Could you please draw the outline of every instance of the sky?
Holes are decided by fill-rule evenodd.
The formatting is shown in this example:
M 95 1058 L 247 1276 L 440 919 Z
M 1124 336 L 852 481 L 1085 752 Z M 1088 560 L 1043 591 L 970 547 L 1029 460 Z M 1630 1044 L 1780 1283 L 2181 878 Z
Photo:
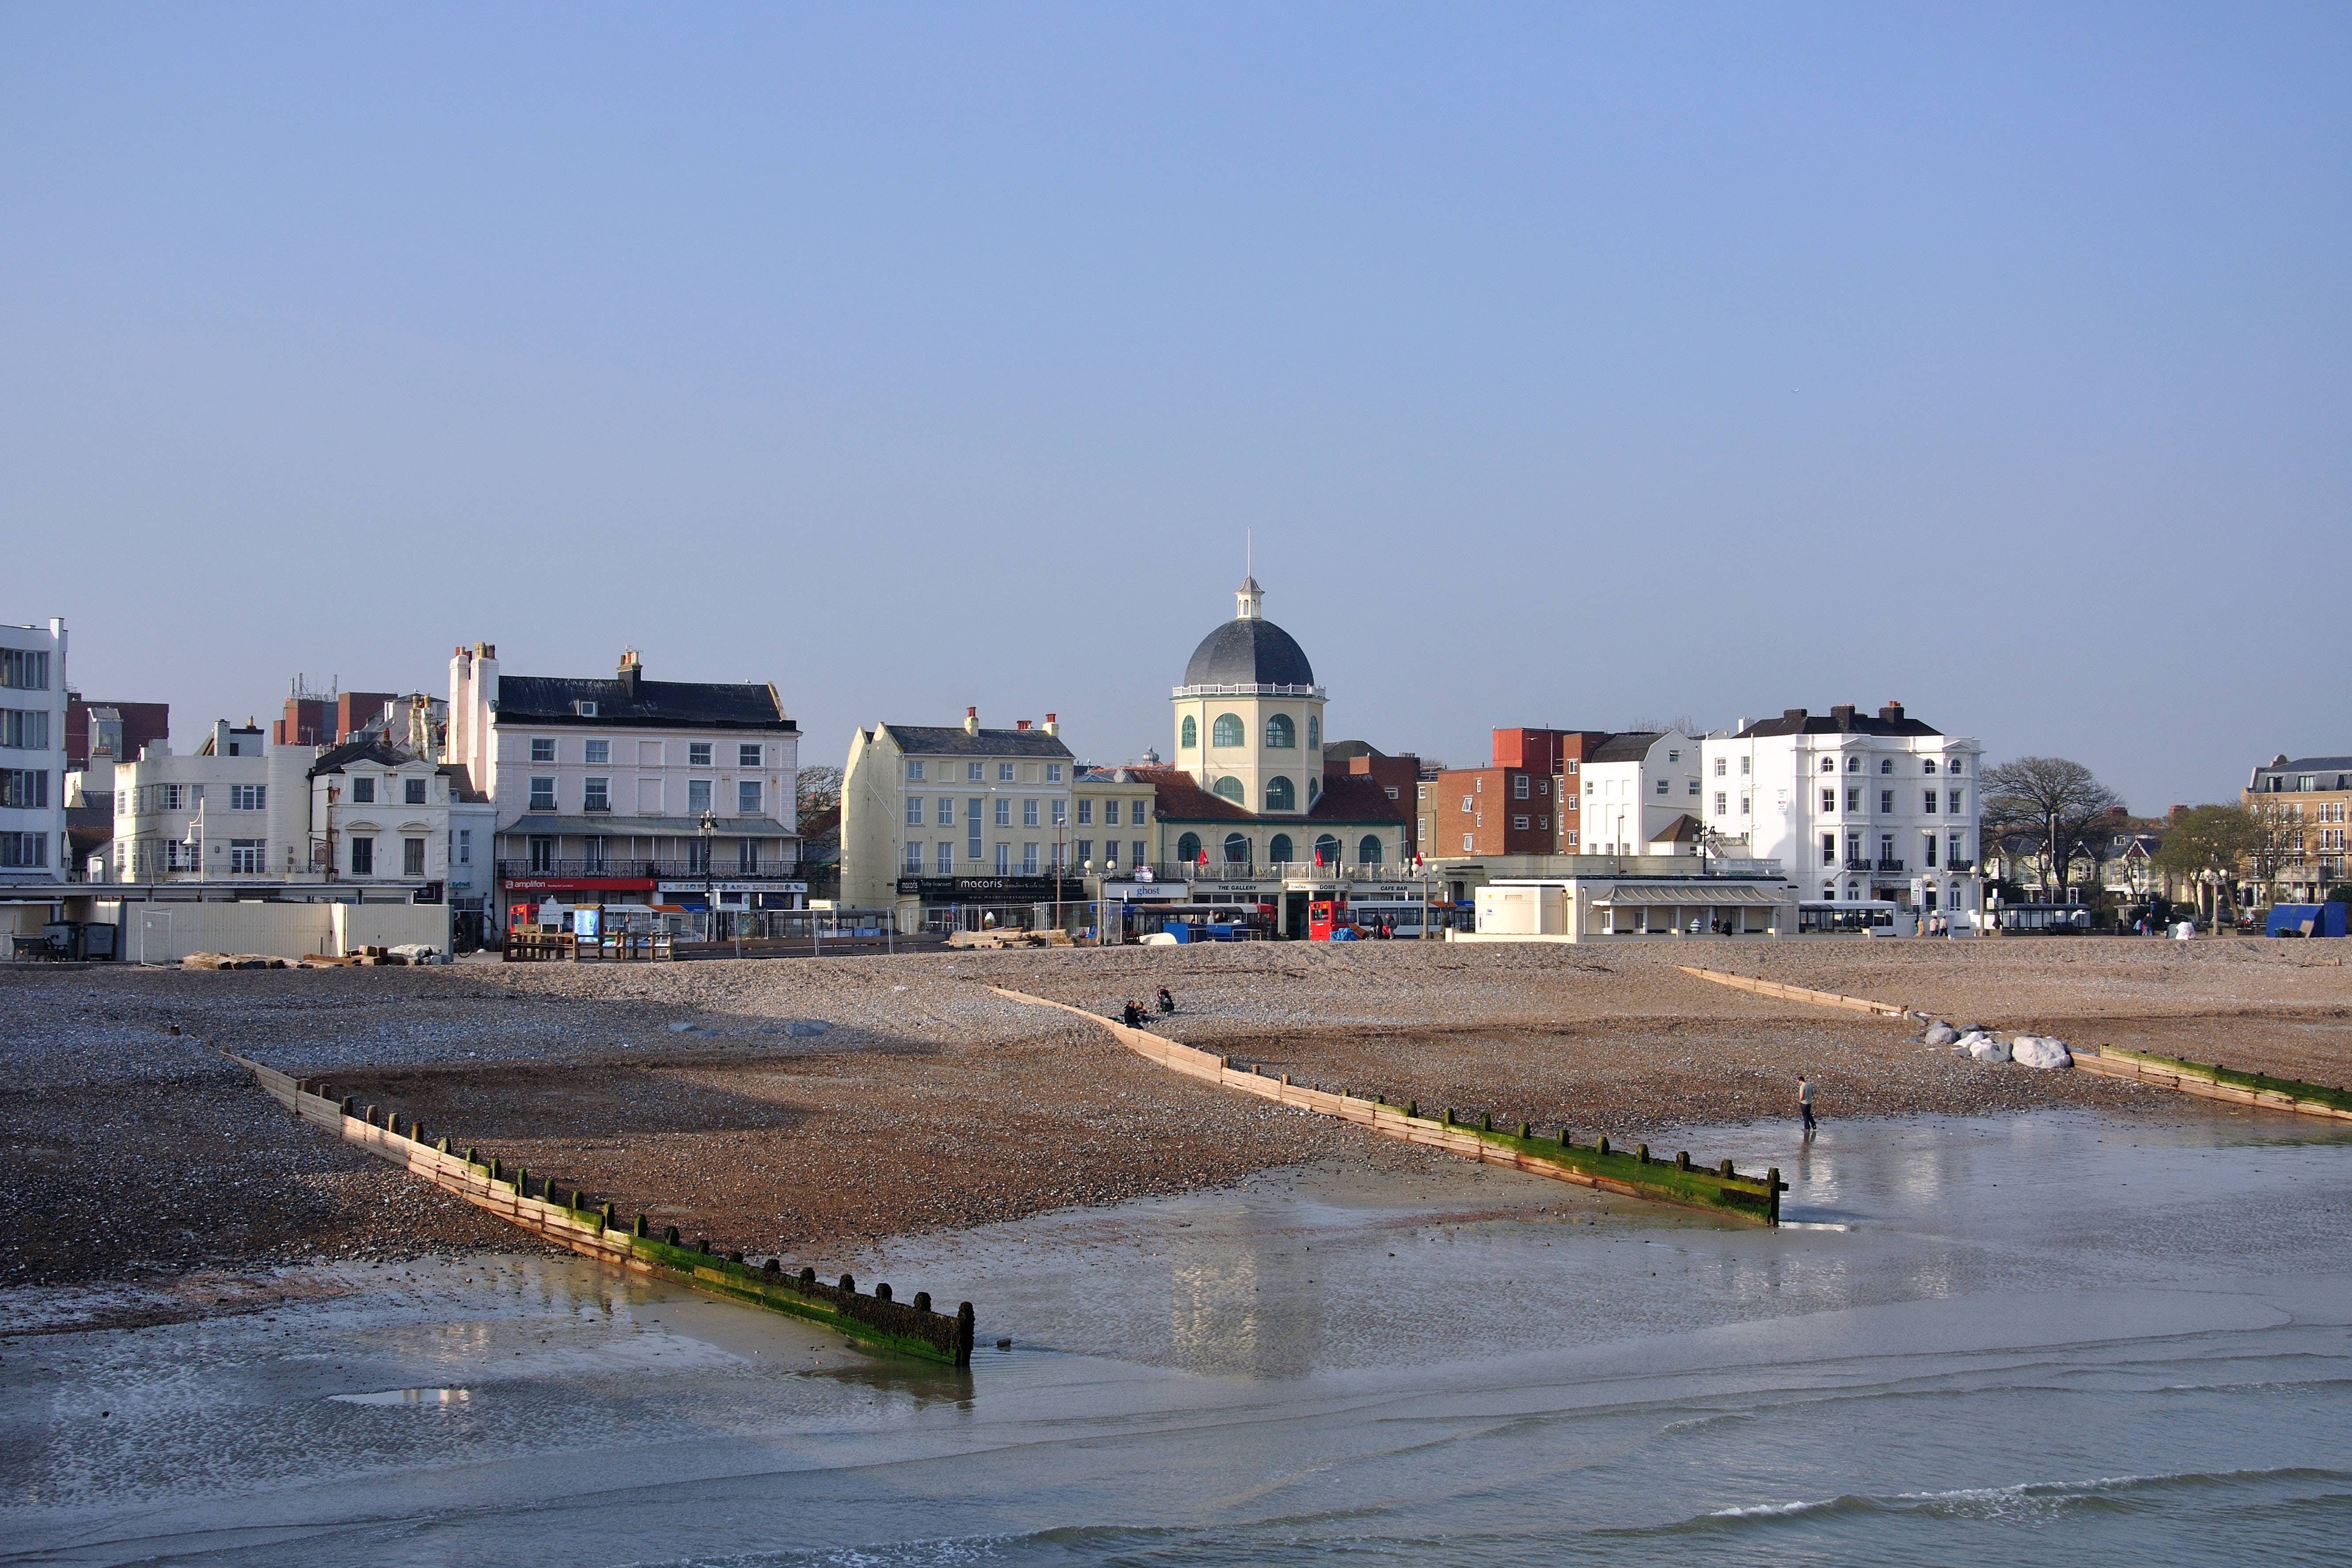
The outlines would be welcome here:
M 1252 559 L 1270 617 L 1299 637 L 1329 694 L 1328 731 L 1461 764 L 1483 763 L 1493 726 L 1738 718 L 1888 700 L 2000 758 L 2070 755 L 2146 810 L 2229 796 L 2272 754 L 2352 753 L 2342 586 L 2352 561 L 2352 10 L 2339 5 L 154 6 L 0 7 L 0 620 L 68 620 L 72 682 L 90 697 L 169 700 L 180 744 L 220 717 L 274 716 L 292 679 L 445 692 L 453 646 L 493 641 L 508 673 L 595 675 L 637 647 L 650 679 L 772 680 L 805 734 L 803 762 L 841 762 L 856 725 L 1059 718 L 1080 756 L 1108 763 L 1170 747 L 1168 693 Z

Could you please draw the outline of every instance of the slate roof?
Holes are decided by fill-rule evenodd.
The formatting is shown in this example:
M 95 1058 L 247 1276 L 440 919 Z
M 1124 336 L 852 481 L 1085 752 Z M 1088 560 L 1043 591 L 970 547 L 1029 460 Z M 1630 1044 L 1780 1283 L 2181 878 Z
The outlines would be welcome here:
M 372 735 L 331 748 L 320 753 L 309 771 L 307 776 L 315 777 L 327 773 L 343 772 L 351 763 L 367 763 L 389 767 L 397 767 L 413 763 L 416 759 L 389 744 L 379 735 Z
M 1216 685 L 1314 685 L 1312 667 L 1301 647 L 1286 631 L 1262 617 L 1235 618 L 1213 630 L 1198 646 L 1187 665 L 1184 686 Z
M 1662 735 L 1664 731 L 1637 731 L 1612 735 L 1586 755 L 1584 764 L 1643 760 L 1649 749 Z
M 1075 761 L 1074 755 L 1061 739 L 1040 729 L 982 729 L 971 734 L 960 726 L 907 726 L 887 723 L 880 727 L 887 730 L 903 752 L 909 755 L 949 755 L 971 757 L 1018 756 Z
M 2274 763 L 2255 768 L 2249 788 L 2260 791 L 2264 779 L 2277 776 L 2285 780 L 2281 791 L 2293 791 L 2297 775 L 2312 773 L 2315 789 L 2338 789 L 2352 787 L 2352 756 L 2319 756 Z
M 632 684 L 618 678 L 589 679 L 502 676 L 499 684 L 497 716 L 499 723 L 526 722 L 537 725 L 625 726 L 796 731 L 796 725 L 785 715 L 772 684 L 677 682 L 638 679 Z M 593 717 L 579 713 L 576 703 L 594 702 L 597 710 Z
M 1153 785 L 1155 816 L 1166 821 L 1255 823 L 1276 826 L 1297 824 L 1395 824 L 1408 820 L 1409 810 L 1402 801 L 1389 799 L 1382 785 L 1370 777 L 1354 775 L 1326 776 L 1321 793 L 1304 816 L 1283 813 L 1257 814 L 1200 787 L 1188 772 L 1177 768 L 1131 769 L 1136 778 Z
M 1920 721 L 1906 717 L 1900 705 L 1889 703 L 1875 715 L 1864 714 L 1852 705 L 1834 705 L 1828 714 L 1814 715 L 1801 708 L 1787 710 L 1778 718 L 1753 722 L 1738 733 L 1742 737 L 1769 737 L 1801 733 L 1812 734 L 1843 733 L 1909 737 L 1939 736 L 1942 732 Z

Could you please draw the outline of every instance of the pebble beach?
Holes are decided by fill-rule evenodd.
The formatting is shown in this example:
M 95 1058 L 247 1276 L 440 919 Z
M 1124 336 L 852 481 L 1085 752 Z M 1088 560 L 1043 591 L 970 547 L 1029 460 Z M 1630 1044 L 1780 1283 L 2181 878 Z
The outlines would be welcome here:
M 2189 1056 L 2333 1084 L 2352 1077 L 2352 979 L 2327 942 L 2066 940 L 1659 943 L 1600 946 L 1370 943 L 1018 952 L 605 966 L 466 963 L 436 967 L 220 972 L 163 969 L 11 970 L 0 982 L 0 1142 L 16 1238 L 0 1261 L 0 1284 L 143 1283 L 123 1312 L 184 1316 L 266 1297 L 234 1282 L 278 1265 L 530 1249 L 528 1237 L 290 1120 L 222 1050 L 311 1078 L 719 1247 L 829 1261 L 882 1239 L 1222 1185 L 1286 1165 L 1391 1175 L 1446 1159 L 1177 1078 L 1133 1056 L 1083 1019 L 1001 997 L 998 986 L 1108 1013 L 1167 985 L 1180 1010 L 1152 1026 L 1176 1038 L 1322 1085 L 1630 1142 L 1791 1115 L 1795 1076 L 1811 1076 L 1825 1120 L 2087 1106 L 2128 1114 L 2178 1113 L 2178 1096 L 2088 1074 L 1988 1066 L 1920 1041 L 1918 1023 L 1828 1011 L 1721 987 L 1679 972 L 1687 963 L 1896 1004 L 1950 1019 Z

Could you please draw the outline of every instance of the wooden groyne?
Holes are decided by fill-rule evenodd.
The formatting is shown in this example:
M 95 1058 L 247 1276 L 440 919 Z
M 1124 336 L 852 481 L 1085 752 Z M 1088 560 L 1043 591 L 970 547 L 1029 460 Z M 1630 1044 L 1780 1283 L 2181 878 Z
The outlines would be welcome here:
M 2268 1110 L 2352 1121 L 2352 1095 L 2343 1089 L 2113 1047 L 2067 1047 L 2074 1068 L 2101 1076 L 2126 1079 L 2200 1097 Z M 1757 994 L 1816 1005 L 1895 1017 L 1911 1016 L 1910 1010 L 1896 1005 L 1679 964 L 1677 968 L 1694 976 Z
M 928 1292 L 904 1303 L 892 1300 L 887 1284 L 861 1295 L 847 1274 L 834 1285 L 819 1280 L 811 1268 L 789 1275 L 772 1259 L 761 1267 L 681 1243 L 675 1226 L 656 1237 L 645 1215 L 621 1224 L 611 1204 L 594 1205 L 578 1191 L 564 1195 L 550 1183 L 539 1182 L 541 1195 L 530 1195 L 528 1172 L 452 1150 L 447 1136 L 428 1142 L 424 1126 L 412 1121 L 402 1131 L 398 1117 L 330 1093 L 323 1083 L 299 1079 L 233 1053 L 223 1052 L 251 1072 L 261 1088 L 303 1120 L 546 1240 L 598 1262 L 825 1325 L 866 1348 L 968 1367 L 974 1340 L 974 1309 L 965 1301 L 952 1316 L 932 1310 Z
M 1742 975 L 1686 965 L 1676 965 L 1681 972 L 1717 984 L 1763 995 L 1885 1016 L 1906 1016 L 1908 1009 L 1868 999 L 1789 985 Z
M 2103 1046 L 2072 1050 L 2076 1069 L 2169 1088 L 2192 1096 L 2263 1109 L 2352 1121 L 2352 1095 L 2346 1090 L 2157 1055 Z
M 1738 1174 L 1727 1160 L 1714 1167 L 1692 1164 L 1686 1153 L 1669 1161 L 1651 1159 L 1645 1143 L 1630 1152 L 1612 1149 L 1604 1137 L 1590 1146 L 1571 1142 L 1565 1128 L 1554 1138 L 1540 1137 L 1523 1122 L 1516 1132 L 1457 1122 L 1449 1110 L 1435 1118 L 1421 1114 L 1415 1103 L 1401 1107 L 1341 1092 L 1318 1089 L 1232 1065 L 1228 1058 L 1171 1041 L 1073 1005 L 1001 987 L 990 989 L 1015 1003 L 1062 1009 L 1097 1025 L 1136 1054 L 1174 1072 L 1279 1104 L 1349 1121 L 1402 1142 L 1597 1190 L 1720 1213 L 1777 1226 L 1782 1184 L 1776 1166 L 1762 1177 Z

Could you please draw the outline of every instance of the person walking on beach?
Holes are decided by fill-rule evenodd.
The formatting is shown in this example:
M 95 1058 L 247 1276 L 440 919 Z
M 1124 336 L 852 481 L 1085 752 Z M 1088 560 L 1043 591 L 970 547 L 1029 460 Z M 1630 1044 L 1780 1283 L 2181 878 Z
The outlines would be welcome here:
M 1812 1103 L 1812 1087 L 1806 1077 L 1801 1076 L 1798 1081 L 1798 1101 L 1800 1106 L 1802 1130 L 1809 1136 L 1815 1131 L 1817 1126 Z

